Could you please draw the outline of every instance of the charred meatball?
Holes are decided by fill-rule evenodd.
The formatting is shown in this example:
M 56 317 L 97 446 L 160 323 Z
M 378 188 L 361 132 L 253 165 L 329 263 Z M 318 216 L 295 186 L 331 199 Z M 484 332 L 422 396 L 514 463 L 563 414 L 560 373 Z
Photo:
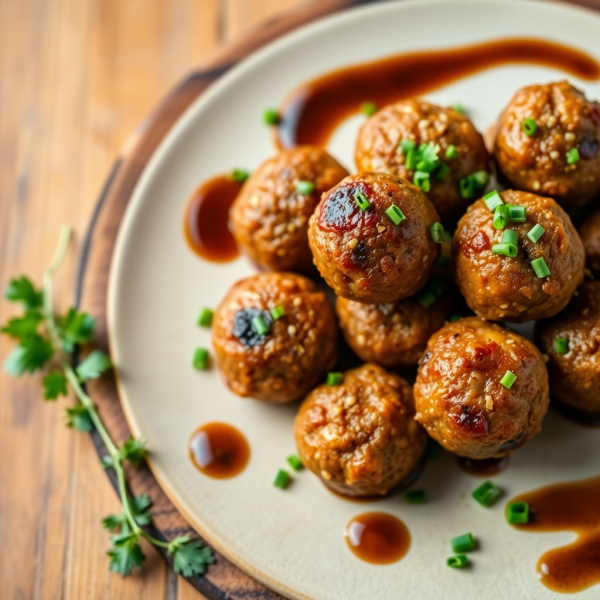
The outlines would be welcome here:
M 583 283 L 565 311 L 550 319 L 537 322 L 536 335 L 540 348 L 549 358 L 547 365 L 550 377 L 552 396 L 564 404 L 580 411 L 600 417 L 600 281 Z
M 421 427 L 414 419 L 414 406 L 412 389 L 404 379 L 372 364 L 368 364 L 346 372 L 341 385 L 322 385 L 311 392 L 302 404 L 295 421 L 294 431 L 299 454 L 305 466 L 318 476 L 326 486 L 343 495 L 356 496 L 383 495 L 407 478 L 419 463 L 426 447 L 427 437 Z
M 345 178 L 322 198 L 309 223 L 309 242 L 317 268 L 326 281 L 338 295 L 361 302 L 372 303 L 393 302 L 416 293 L 426 283 L 440 250 L 440 245 L 434 242 L 429 228 L 440 220 L 432 204 L 419 189 L 403 179 L 385 173 L 360 173 Z
M 459 222 L 453 241 L 453 254 L 456 280 L 470 308 L 482 317 L 497 321 L 523 322 L 554 315 L 566 306 L 577 286 L 583 279 L 585 257 L 581 241 L 567 213 L 553 199 L 516 191 L 506 191 L 499 194 L 504 204 L 500 210 L 511 211 L 518 207 L 524 207 L 525 216 L 519 215 L 523 208 L 516 209 L 514 218 L 525 222 L 512 222 L 507 219 L 503 230 L 494 225 L 495 215 L 488 207 L 493 200 L 499 202 L 498 196 L 478 201 L 471 205 Z M 511 253 L 511 249 L 501 245 L 516 234 L 515 257 L 496 252 Z M 544 264 L 550 274 L 545 276 Z
M 442 219 L 457 219 L 465 210 L 469 202 L 469 192 L 464 189 L 461 194 L 459 182 L 475 173 L 485 175 L 484 184 L 489 170 L 489 156 L 482 137 L 467 117 L 452 109 L 441 108 L 420 99 L 407 99 L 381 109 L 365 122 L 359 130 L 355 153 L 356 164 L 359 171 L 388 172 L 413 181 L 416 172 L 421 169 L 417 156 L 420 148 L 429 145 L 432 161 L 425 168 L 431 174 L 424 188 Z
M 531 85 L 518 91 L 500 117 L 494 150 L 495 159 L 499 170 L 512 187 L 523 190 L 550 196 L 566 207 L 583 205 L 600 191 L 600 104 L 586 99 L 585 94 L 565 81 L 540 85 Z
M 468 317 L 445 326 L 431 338 L 419 367 L 415 388 L 416 418 L 433 438 L 448 450 L 460 456 L 475 459 L 498 458 L 521 446 L 540 430 L 549 402 L 548 376 L 542 356 L 535 346 L 523 337 L 477 317 Z
M 600 276 L 600 209 L 596 209 L 585 221 L 581 226 L 579 231 L 586 255 L 586 265 L 595 276 Z
M 283 152 L 265 162 L 250 176 L 230 210 L 231 227 L 237 244 L 256 264 L 265 269 L 275 271 L 294 270 L 309 272 L 314 270 L 312 258 L 307 239 L 308 219 L 313 212 L 323 192 L 328 190 L 349 173 L 320 147 L 301 146 Z
M 274 403 L 283 403 L 302 397 L 319 382 L 336 361 L 338 346 L 338 333 L 334 314 L 323 293 L 307 278 L 291 273 L 263 273 L 244 279 L 233 286 L 216 311 L 213 320 L 213 343 L 220 369 L 233 392 L 239 396 L 250 397 Z

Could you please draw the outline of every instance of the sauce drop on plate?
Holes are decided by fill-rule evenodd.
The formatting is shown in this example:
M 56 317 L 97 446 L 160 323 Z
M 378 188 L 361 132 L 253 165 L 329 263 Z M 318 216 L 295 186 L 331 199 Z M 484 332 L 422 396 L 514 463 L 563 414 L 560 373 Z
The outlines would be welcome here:
M 510 502 L 528 502 L 530 506 L 530 523 L 516 526 L 520 530 L 531 532 L 573 531 L 579 536 L 573 543 L 550 550 L 541 556 L 537 564 L 537 576 L 545 586 L 557 592 L 574 593 L 600 583 L 600 476 L 589 479 L 552 485 L 521 495 Z
M 203 473 L 211 478 L 224 479 L 234 477 L 244 470 L 249 460 L 250 454 L 250 447 L 244 435 L 236 428 L 225 423 L 213 422 L 204 425 L 195 430 L 189 441 L 189 454 L 194 465 Z
M 184 232 L 188 243 L 194 252 L 203 258 L 215 262 L 230 262 L 239 256 L 239 251 L 228 225 L 229 219 L 229 208 L 241 190 L 242 184 L 231 180 L 226 174 L 212 178 L 201 185 L 192 195 L 185 210 L 184 223 Z
M 472 476 L 479 477 L 488 477 L 496 475 L 502 472 L 508 467 L 510 460 L 509 455 L 499 458 L 493 458 L 481 460 L 476 460 L 463 457 L 457 457 L 457 461 L 461 469 Z
M 387 513 L 379 512 L 372 512 L 359 515 L 350 520 L 346 527 L 344 534 L 348 546 L 355 555 L 362 560 L 375 564 L 389 564 L 397 561 L 404 557 L 409 548 L 411 539 L 410 534 L 405 524 L 399 519 Z

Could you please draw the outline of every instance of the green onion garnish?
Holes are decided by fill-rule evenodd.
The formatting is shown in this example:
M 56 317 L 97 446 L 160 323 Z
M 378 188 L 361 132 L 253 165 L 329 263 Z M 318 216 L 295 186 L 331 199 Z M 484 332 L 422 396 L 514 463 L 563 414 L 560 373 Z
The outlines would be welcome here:
M 476 187 L 475 182 L 471 175 L 459 180 L 459 189 L 461 197 L 465 199 L 469 199 L 475 196 Z
M 417 296 L 417 300 L 422 307 L 427 308 L 432 305 L 435 301 L 443 295 L 446 290 L 445 284 L 440 280 L 433 276 L 427 283 L 421 292 Z
M 563 355 L 568 353 L 569 349 L 569 342 L 568 338 L 556 338 L 554 342 L 554 348 L 557 354 Z
M 448 318 L 448 322 L 452 323 L 457 321 L 463 318 L 461 315 L 452 315 Z
M 487 480 L 472 492 L 472 497 L 480 504 L 485 507 L 489 507 L 496 501 L 501 494 L 501 489 L 494 482 Z
M 487 207 L 490 212 L 493 212 L 499 206 L 503 204 L 503 201 L 498 191 L 494 190 L 483 196 L 483 200 Z
M 377 110 L 376 104 L 373 102 L 364 102 L 360 107 L 360 112 L 368 116 L 372 116 Z
M 508 220 L 508 211 L 506 205 L 502 204 L 497 206 L 494 213 L 493 222 L 495 228 L 500 230 L 505 228 Z
M 531 264 L 538 278 L 543 278 L 548 277 L 551 273 L 543 257 L 539 257 L 531 262 Z
M 446 150 L 445 154 L 445 158 L 451 160 L 455 158 L 458 154 L 457 149 L 455 145 L 449 145 Z
M 295 192 L 300 195 L 310 195 L 314 192 L 315 186 L 314 182 L 299 180 L 296 185 Z
M 576 148 L 571 148 L 566 154 L 566 161 L 568 165 L 576 164 L 580 159 L 580 155 L 578 149 Z
M 428 172 L 422 171 L 417 170 L 414 175 L 413 181 L 414 185 L 421 189 L 421 190 L 425 192 L 429 192 L 431 187 L 430 182 L 430 176 Z
M 517 377 L 514 373 L 509 370 L 507 370 L 505 374 L 500 381 L 501 384 L 508 389 L 510 389 L 513 385 L 517 378 Z
M 437 300 L 437 296 L 433 291 L 429 290 L 425 290 L 420 293 L 417 297 L 418 302 L 422 307 L 427 308 L 433 304 Z
M 194 351 L 193 362 L 193 367 L 197 370 L 204 370 L 208 369 L 209 363 L 209 351 L 205 348 L 199 347 Z
M 249 172 L 245 170 L 239 169 L 233 169 L 230 174 L 229 179 L 234 182 L 242 183 L 246 181 L 249 176 Z
M 408 504 L 423 504 L 427 502 L 426 491 L 421 489 L 416 489 L 414 490 L 408 490 L 405 494 L 405 502 Z
M 512 258 L 516 257 L 518 253 L 518 233 L 513 230 L 505 230 L 503 233 L 502 242 L 499 244 L 494 244 L 492 247 L 492 252 L 496 254 L 504 255 Z
M 506 518 L 509 524 L 524 524 L 529 522 L 530 508 L 528 502 L 516 502 L 507 504 L 506 514 Z
M 462 104 L 456 103 L 450 106 L 452 109 L 462 115 L 464 115 L 466 114 L 466 110 L 464 106 Z
M 277 474 L 273 482 L 274 486 L 280 489 L 286 489 L 291 481 L 291 476 L 286 470 L 280 469 Z
M 538 127 L 536 121 L 531 118 L 527 118 L 521 121 L 521 127 L 525 134 L 529 136 L 533 136 L 536 132 Z
M 476 172 L 471 175 L 475 183 L 476 188 L 481 189 L 485 188 L 488 185 L 490 178 L 489 174 L 485 171 L 481 170 Z
M 278 110 L 273 108 L 269 108 L 264 111 L 263 116 L 263 122 L 268 125 L 277 125 L 280 121 L 280 116 Z
M 399 207 L 393 204 L 385 211 L 385 213 L 395 225 L 400 225 L 406 218 Z
M 432 239 L 434 243 L 441 244 L 444 242 L 444 229 L 441 223 L 436 222 L 431 225 L 430 230 Z
M 401 142 L 400 147 L 402 154 L 405 155 L 411 150 L 415 149 L 416 145 L 416 141 L 409 139 L 403 139 Z
M 541 237 L 545 232 L 545 230 L 541 225 L 537 224 L 527 233 L 527 237 L 534 243 L 537 243 Z
M 446 563 L 448 567 L 459 569 L 464 568 L 468 565 L 468 557 L 464 554 L 458 554 L 453 556 L 448 557 Z
M 197 323 L 199 326 L 206 327 L 211 327 L 213 317 L 214 313 L 212 309 L 204 307 L 201 311 L 198 318 Z
M 461 553 L 465 552 L 470 551 L 476 548 L 476 543 L 474 538 L 471 533 L 467 533 L 451 539 L 450 542 L 453 552 L 457 553 Z
M 518 205 L 506 205 L 508 208 L 508 212 L 509 220 L 514 223 L 521 223 L 526 222 L 526 207 Z
M 338 372 L 329 372 L 327 375 L 326 381 L 327 385 L 332 386 L 336 386 L 342 384 L 344 379 L 343 374 L 344 373 Z
M 357 205 L 364 211 L 368 210 L 370 207 L 370 203 L 362 192 L 354 192 L 353 196 L 355 199 Z
M 418 151 L 414 148 L 408 151 L 406 155 L 405 166 L 407 170 L 415 170 L 417 163 L 419 159 Z
M 277 320 L 284 316 L 285 314 L 285 309 L 281 306 L 276 306 L 270 310 L 271 318 L 272 316 L 273 320 Z
M 304 470 L 304 466 L 300 458 L 297 454 L 293 454 L 293 455 L 288 456 L 286 460 L 293 470 L 298 471 Z
M 252 320 L 252 326 L 256 333 L 260 335 L 264 335 L 268 333 L 270 329 L 269 325 L 267 323 L 262 315 L 256 315 Z
M 518 232 L 514 230 L 508 229 L 503 232 L 502 241 L 502 243 L 509 244 L 516 246 L 518 243 Z
M 417 163 L 416 167 L 417 171 L 420 171 L 428 173 L 428 174 L 433 172 L 437 168 L 437 164 L 435 162 L 431 162 L 426 160 L 421 160 Z
M 445 180 L 450 171 L 450 167 L 444 163 L 440 162 L 439 162 L 434 172 L 435 177 L 440 180 Z

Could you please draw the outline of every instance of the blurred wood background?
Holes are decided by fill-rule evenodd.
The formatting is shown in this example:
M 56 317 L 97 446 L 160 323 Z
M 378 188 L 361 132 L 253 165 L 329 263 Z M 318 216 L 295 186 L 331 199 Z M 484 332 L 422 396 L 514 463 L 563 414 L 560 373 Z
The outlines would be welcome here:
M 27 274 L 39 282 L 54 249 L 61 224 L 72 223 L 77 237 L 56 283 L 56 308 L 64 310 L 73 302 L 73 286 L 80 245 L 97 198 L 114 159 L 128 135 L 169 89 L 215 48 L 274 15 L 306 3 L 308 0 L 0 0 L 0 287 L 15 275 Z M 203 598 L 184 580 L 174 575 L 151 548 L 146 547 L 148 559 L 145 570 L 124 579 L 107 571 L 108 534 L 99 526 L 102 517 L 119 509 L 117 499 L 98 461 L 90 438 L 64 427 L 64 410 L 68 401 L 44 404 L 38 376 L 14 380 L 0 373 L 0 537 L 4 546 L 0 554 L 0 598 L 4 600 L 53 599 L 76 600 L 190 600 Z M 0 301 L 0 323 L 14 314 L 11 305 Z M 0 359 L 7 355 L 12 343 L 1 337 Z

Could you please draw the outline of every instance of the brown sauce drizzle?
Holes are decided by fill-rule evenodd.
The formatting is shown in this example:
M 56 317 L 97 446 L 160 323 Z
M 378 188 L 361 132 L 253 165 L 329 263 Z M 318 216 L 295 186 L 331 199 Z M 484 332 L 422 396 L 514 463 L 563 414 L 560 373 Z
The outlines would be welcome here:
M 344 119 L 358 112 L 361 104 L 365 102 L 373 102 L 379 107 L 404 99 L 424 94 L 447 84 L 491 67 L 512 63 L 525 64 L 537 64 L 553 67 L 585 80 L 595 80 L 600 78 L 600 65 L 590 55 L 570 47 L 538 39 L 503 39 L 497 41 L 453 49 L 446 49 L 399 55 L 373 62 L 360 64 L 338 70 L 304 84 L 291 93 L 285 101 L 281 112 L 281 122 L 276 131 L 276 143 L 281 149 L 303 144 L 325 145 L 334 130 Z
M 249 460 L 250 454 L 250 447 L 244 435 L 236 428 L 225 423 L 213 422 L 204 425 L 195 430 L 189 441 L 189 455 L 194 465 L 203 473 L 211 478 L 224 479 L 234 477 L 244 470 Z
M 481 460 L 476 460 L 463 457 L 457 457 L 458 464 L 461 469 L 470 475 L 477 477 L 490 477 L 498 474 L 505 470 L 508 466 L 510 461 L 509 455 L 499 458 L 493 458 Z
M 578 537 L 573 543 L 548 551 L 539 558 L 537 565 L 538 578 L 545 586 L 554 591 L 564 593 L 574 593 L 600 583 L 600 476 L 589 479 L 547 486 L 514 498 L 511 502 L 528 502 L 530 506 L 530 523 L 515 527 L 525 531 L 544 532 L 571 531 L 576 533 Z
M 184 231 L 187 242 L 194 252 L 203 258 L 215 262 L 230 262 L 239 256 L 239 251 L 229 227 L 229 208 L 241 190 L 242 184 L 231 180 L 227 175 L 221 175 L 213 178 L 205 182 L 193 193 L 186 207 L 184 218 Z
M 410 546 L 411 539 L 409 530 L 401 520 L 387 513 L 377 512 L 372 512 L 359 515 L 350 520 L 344 532 L 344 536 L 351 551 L 362 560 L 374 564 L 388 564 L 396 562 L 405 556 Z

